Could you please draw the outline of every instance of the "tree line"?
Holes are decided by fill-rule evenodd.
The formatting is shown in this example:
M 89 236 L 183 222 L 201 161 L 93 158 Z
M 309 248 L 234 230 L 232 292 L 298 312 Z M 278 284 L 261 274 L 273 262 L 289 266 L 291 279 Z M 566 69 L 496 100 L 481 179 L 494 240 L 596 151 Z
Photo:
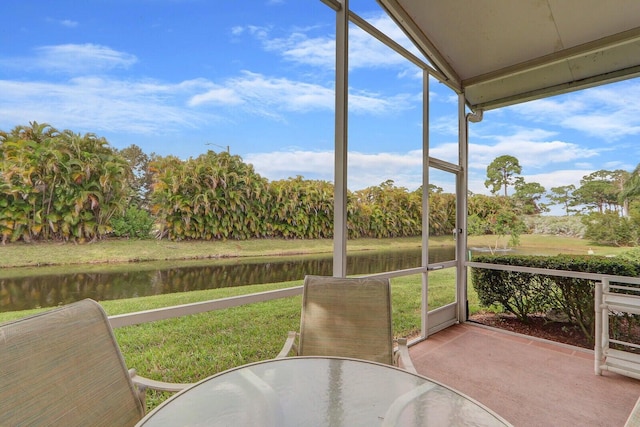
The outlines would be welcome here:
M 640 165 L 632 172 L 618 169 L 613 171 L 599 170 L 583 177 L 578 188 L 574 184 L 550 188 L 549 194 L 540 183 L 528 183 L 519 175 L 522 169 L 517 158 L 509 155 L 504 155 L 495 159 L 487 168 L 487 178 L 485 185 L 494 195 L 503 190 L 506 197 L 510 186 L 514 187 L 513 197 L 520 200 L 527 213 L 539 213 L 548 211 L 548 205 L 539 202 L 546 195 L 552 205 L 561 205 L 566 215 L 573 213 L 597 213 L 616 212 L 623 216 L 629 216 L 629 207 L 631 202 L 637 202 L 640 195 Z
M 333 184 L 327 181 L 307 180 L 300 176 L 282 180 L 270 181 L 256 173 L 252 165 L 244 163 L 240 156 L 210 151 L 196 157 L 183 160 L 173 156 L 146 155 L 136 144 L 120 150 L 111 147 L 105 139 L 90 133 L 82 135 L 68 130 L 60 131 L 47 124 L 32 122 L 27 126 L 17 126 L 9 132 L 0 131 L 0 238 L 2 242 L 50 240 L 86 242 L 113 236 L 138 238 L 155 237 L 176 240 L 196 240 L 266 238 L 330 238 L 333 234 Z M 347 193 L 347 226 L 350 238 L 419 236 L 422 231 L 422 188 L 411 191 L 388 180 L 376 186 Z M 517 189 L 515 195 L 489 196 L 471 194 L 469 198 L 469 234 L 517 235 L 525 231 L 522 215 L 541 212 L 538 188 L 518 180 L 513 171 L 506 172 L 497 188 L 514 183 Z M 451 235 L 455 227 L 455 195 L 432 185 L 429 189 L 429 234 L 434 235 Z M 630 179 L 637 179 L 638 169 Z
M 579 187 L 568 185 L 552 187 L 548 193 L 543 186 L 536 182 L 528 183 L 519 175 L 522 169 L 517 158 L 509 155 L 504 155 L 495 159 L 487 168 L 487 179 L 484 184 L 495 195 L 501 190 L 506 198 L 509 187 L 513 187 L 513 195 L 511 196 L 524 214 L 535 214 L 549 211 L 548 205 L 540 201 L 546 196 L 551 205 L 560 205 L 566 216 L 573 214 L 580 215 L 586 228 L 585 237 L 602 244 L 626 246 L 634 246 L 639 243 L 640 231 L 640 164 L 631 172 L 623 170 L 599 170 L 582 177 Z

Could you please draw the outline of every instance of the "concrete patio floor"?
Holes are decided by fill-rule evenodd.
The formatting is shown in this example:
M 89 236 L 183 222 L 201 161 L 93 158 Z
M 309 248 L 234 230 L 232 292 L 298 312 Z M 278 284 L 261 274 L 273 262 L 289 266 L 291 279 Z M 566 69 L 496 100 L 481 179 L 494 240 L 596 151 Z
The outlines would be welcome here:
M 640 395 L 640 380 L 606 372 L 601 376 L 595 375 L 593 351 L 503 331 L 468 322 L 450 327 L 411 347 L 410 352 L 413 363 L 419 373 L 454 388 L 484 404 L 518 427 L 533 426 L 623 426 L 636 401 Z

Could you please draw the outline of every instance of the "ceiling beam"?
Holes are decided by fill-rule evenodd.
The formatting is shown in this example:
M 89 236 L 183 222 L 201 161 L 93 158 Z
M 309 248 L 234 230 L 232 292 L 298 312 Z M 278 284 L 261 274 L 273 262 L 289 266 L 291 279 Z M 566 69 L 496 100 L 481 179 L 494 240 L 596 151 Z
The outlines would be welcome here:
M 489 110 L 519 103 L 570 92 L 593 87 L 601 85 L 605 83 L 612 83 L 636 77 L 640 77 L 640 65 L 608 73 L 600 74 L 589 78 L 568 82 L 531 91 L 516 94 L 481 103 L 473 104 L 469 102 L 470 108 L 475 109 Z
M 627 44 L 640 42 L 640 26 L 632 29 L 570 48 L 562 50 L 527 61 L 481 75 L 466 79 L 462 81 L 462 86 L 466 87 L 503 79 L 519 74 L 524 73 L 573 59 L 615 48 Z

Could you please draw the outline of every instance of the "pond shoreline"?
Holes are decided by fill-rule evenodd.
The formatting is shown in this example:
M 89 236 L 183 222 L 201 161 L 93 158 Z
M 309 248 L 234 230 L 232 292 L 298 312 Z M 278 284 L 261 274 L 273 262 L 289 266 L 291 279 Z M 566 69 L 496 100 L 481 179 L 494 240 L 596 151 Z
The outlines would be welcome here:
M 13 243 L 0 246 L 0 269 L 15 268 L 35 268 L 47 266 L 70 265 L 87 265 L 133 263 L 152 261 L 201 260 L 272 256 L 291 256 L 321 254 L 331 254 L 333 250 L 333 241 L 329 239 L 302 240 L 298 239 L 258 239 L 239 241 L 184 241 L 111 239 L 91 243 L 81 244 L 53 242 L 33 243 Z M 585 240 L 570 237 L 541 235 L 521 235 L 519 248 L 531 253 L 555 255 L 561 252 L 569 254 L 586 254 L 591 247 L 597 255 L 615 255 L 626 250 L 626 248 L 598 247 Z M 348 240 L 348 252 L 398 250 L 421 248 L 421 237 L 412 238 L 360 239 Z M 498 244 L 495 236 L 468 236 L 468 246 L 477 248 L 504 247 L 508 238 L 502 238 Z M 452 236 L 439 236 L 428 239 L 432 248 L 449 247 L 455 245 Z

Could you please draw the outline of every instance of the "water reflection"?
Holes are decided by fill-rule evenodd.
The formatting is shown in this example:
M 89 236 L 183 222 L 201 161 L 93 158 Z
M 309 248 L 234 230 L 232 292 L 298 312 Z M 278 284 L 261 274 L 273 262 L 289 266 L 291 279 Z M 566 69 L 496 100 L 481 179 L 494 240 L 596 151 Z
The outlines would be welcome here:
M 301 256 L 282 258 L 262 258 L 227 260 L 212 260 L 206 263 L 185 262 L 168 268 L 166 263 L 153 263 L 154 269 L 148 264 L 127 264 L 128 271 L 101 271 L 38 275 L 22 277 L 0 278 L 0 312 L 14 311 L 40 307 L 50 307 L 90 298 L 100 301 L 188 291 L 298 280 L 302 280 L 306 274 L 332 275 L 332 260 L 330 256 Z M 403 269 L 420 266 L 420 249 L 405 251 L 360 253 L 347 256 L 347 274 L 364 274 Z M 430 252 L 430 263 L 453 259 L 454 248 L 439 248 Z

